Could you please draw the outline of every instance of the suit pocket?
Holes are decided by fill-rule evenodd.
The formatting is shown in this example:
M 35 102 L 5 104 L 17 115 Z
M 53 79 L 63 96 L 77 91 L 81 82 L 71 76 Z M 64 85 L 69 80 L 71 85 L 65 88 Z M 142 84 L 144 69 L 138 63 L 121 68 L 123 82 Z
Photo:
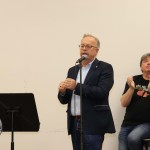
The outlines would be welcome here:
M 110 107 L 107 105 L 96 105 L 92 108 L 94 108 L 94 110 L 100 111 L 103 110 L 107 110 L 105 111 L 110 110 Z

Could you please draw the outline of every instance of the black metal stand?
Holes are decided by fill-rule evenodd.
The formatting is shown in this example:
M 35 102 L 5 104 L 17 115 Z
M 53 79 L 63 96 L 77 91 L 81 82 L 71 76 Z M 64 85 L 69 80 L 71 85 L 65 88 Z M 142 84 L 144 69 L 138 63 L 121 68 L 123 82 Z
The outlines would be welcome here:
M 11 110 L 11 109 L 6 112 L 11 113 L 12 120 L 10 121 L 12 121 L 11 126 L 12 124 L 11 133 L 11 150 L 14 150 L 14 117 L 15 113 L 18 113 L 20 111 L 16 109 L 12 110 L 14 109 Z
M 3 131 L 5 132 L 10 131 L 11 133 L 11 150 L 14 150 L 14 131 L 22 132 L 31 131 L 39 131 L 40 124 L 36 107 L 36 106 L 33 93 L 0 93 L 0 117 L 2 121 L 3 127 Z
M 14 114 L 15 110 L 13 110 L 11 111 L 12 115 L 12 129 L 11 133 L 12 131 L 11 140 L 11 150 L 14 150 L 14 129 L 13 128 L 14 124 L 14 120 L 13 122 L 14 118 Z
M 81 128 L 80 126 L 81 130 L 81 132 L 80 130 L 81 134 L 80 137 L 81 135 L 80 139 L 81 137 L 80 142 L 81 146 L 80 144 L 81 147 L 81 150 L 83 150 L 83 121 L 82 108 L 82 66 L 81 61 L 79 65 L 80 67 L 80 109 L 81 121 L 80 119 L 81 123 L 80 121 Z

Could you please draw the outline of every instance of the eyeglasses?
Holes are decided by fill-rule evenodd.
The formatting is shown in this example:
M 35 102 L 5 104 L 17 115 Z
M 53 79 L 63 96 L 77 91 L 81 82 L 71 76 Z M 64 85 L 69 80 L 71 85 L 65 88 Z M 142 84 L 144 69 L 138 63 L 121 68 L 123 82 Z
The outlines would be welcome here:
M 79 45 L 79 48 L 82 49 L 87 48 L 85 49 L 97 48 L 97 47 L 90 45 L 86 45 L 83 44 Z

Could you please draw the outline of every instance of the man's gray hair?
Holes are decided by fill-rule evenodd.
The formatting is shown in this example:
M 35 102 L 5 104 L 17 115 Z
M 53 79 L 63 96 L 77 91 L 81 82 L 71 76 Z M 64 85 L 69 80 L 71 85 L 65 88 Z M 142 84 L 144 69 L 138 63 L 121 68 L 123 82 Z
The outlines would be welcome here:
M 85 34 L 84 33 L 83 38 L 88 37 L 93 37 L 97 42 L 97 48 L 100 48 L 100 43 L 99 39 L 91 34 Z

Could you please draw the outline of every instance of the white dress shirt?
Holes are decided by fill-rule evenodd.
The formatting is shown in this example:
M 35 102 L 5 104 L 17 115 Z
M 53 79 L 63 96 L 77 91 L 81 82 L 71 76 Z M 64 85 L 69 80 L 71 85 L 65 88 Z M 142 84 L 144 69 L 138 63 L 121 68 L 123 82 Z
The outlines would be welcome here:
M 75 94 L 73 93 L 75 92 L 73 92 L 71 100 L 71 115 L 73 116 L 77 116 L 81 114 L 80 111 L 80 96 Z M 84 83 L 84 81 L 89 70 L 93 62 L 92 60 L 92 62 L 86 65 L 86 67 L 82 67 L 82 83 Z M 79 70 L 76 80 L 77 83 L 80 83 L 80 70 Z

